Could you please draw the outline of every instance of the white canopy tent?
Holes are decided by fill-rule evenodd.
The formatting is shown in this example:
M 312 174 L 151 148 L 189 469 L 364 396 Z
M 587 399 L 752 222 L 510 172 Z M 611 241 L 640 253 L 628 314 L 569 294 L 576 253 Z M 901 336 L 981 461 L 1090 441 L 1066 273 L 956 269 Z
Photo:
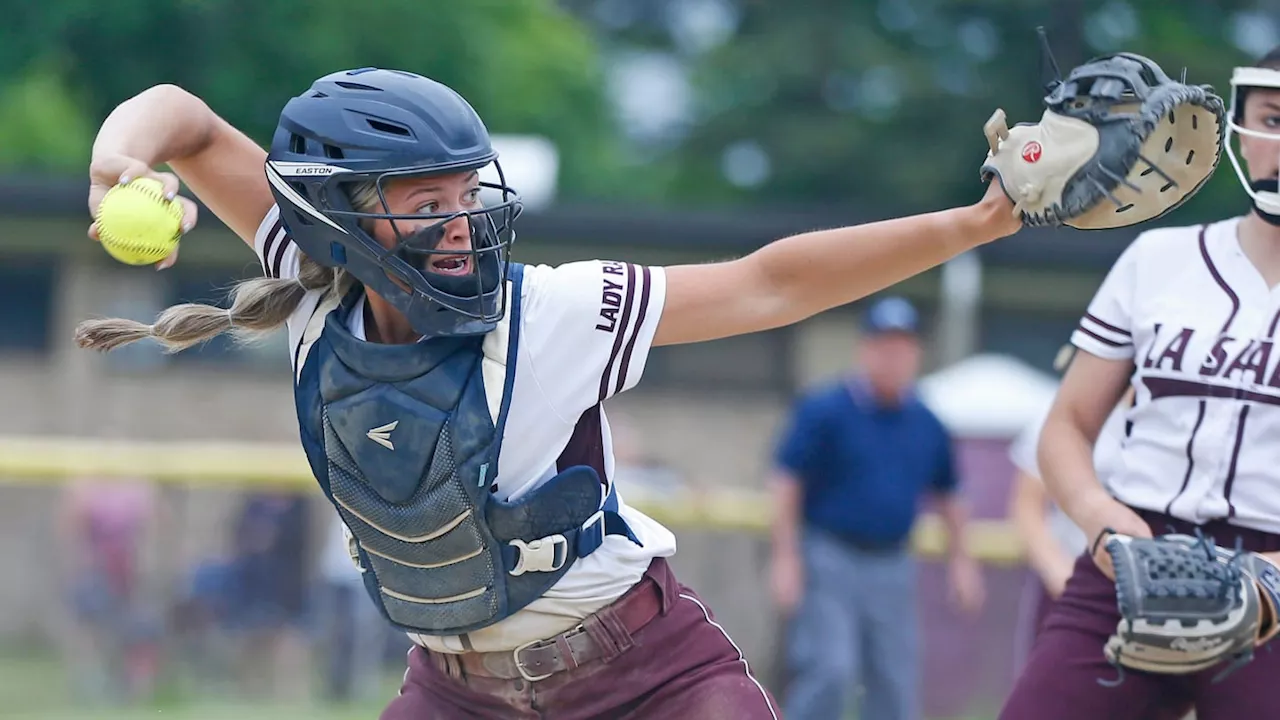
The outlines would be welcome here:
M 523 135 L 500 135 L 491 135 L 491 140 L 499 155 L 498 159 L 508 182 L 520 195 L 525 209 L 536 211 L 543 210 L 553 204 L 557 196 L 560 161 L 557 147 L 549 140 L 541 136 Z M 496 183 L 499 178 L 493 164 L 480 169 L 480 178 L 483 182 Z M 487 189 L 480 194 L 486 204 L 495 204 L 501 201 L 499 193 L 491 189 Z
M 1058 386 L 1058 379 L 1008 355 L 992 354 L 976 354 L 920 379 L 919 387 L 922 399 L 956 438 L 1011 439 L 1048 409 Z

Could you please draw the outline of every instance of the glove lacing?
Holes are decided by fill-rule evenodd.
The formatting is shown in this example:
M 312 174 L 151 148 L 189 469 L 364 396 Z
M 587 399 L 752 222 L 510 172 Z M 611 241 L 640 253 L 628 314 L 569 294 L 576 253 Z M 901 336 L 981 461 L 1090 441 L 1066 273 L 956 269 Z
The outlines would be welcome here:
M 1226 571 L 1219 581 L 1218 590 L 1231 589 L 1239 584 L 1243 571 L 1239 568 L 1246 554 L 1241 537 L 1237 536 L 1234 551 L 1231 558 L 1225 565 Z M 1220 682 L 1240 668 L 1252 661 L 1254 654 L 1254 647 L 1247 647 L 1234 655 L 1227 666 L 1213 677 L 1211 684 Z M 1125 668 L 1120 662 L 1123 652 L 1122 646 L 1114 651 L 1114 658 L 1107 658 L 1108 662 L 1117 672 L 1117 676 L 1113 681 L 1102 678 L 1095 680 L 1099 685 L 1110 688 L 1118 687 L 1125 681 Z M 1204 550 L 1207 560 L 1217 562 L 1216 544 L 1211 537 L 1206 537 L 1201 527 L 1197 526 L 1193 529 L 1197 541 L 1195 548 Z M 1098 543 L 1105 535 L 1109 529 L 1104 529 L 1095 540 L 1094 545 L 1095 552 Z M 1178 567 L 1169 567 L 1170 574 L 1178 574 Z M 1171 535 L 1178 531 L 1170 525 L 1168 529 Z M 1119 567 L 1116 572 L 1122 572 Z M 1130 627 L 1133 621 L 1129 619 Z M 1148 595 L 1152 590 L 1147 590 Z

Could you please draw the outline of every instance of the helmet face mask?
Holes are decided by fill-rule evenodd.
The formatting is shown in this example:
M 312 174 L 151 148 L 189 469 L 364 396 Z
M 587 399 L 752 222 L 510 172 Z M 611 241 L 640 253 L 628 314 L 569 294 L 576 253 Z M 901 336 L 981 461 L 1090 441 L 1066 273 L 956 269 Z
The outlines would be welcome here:
M 404 291 L 420 293 L 444 309 L 473 321 L 491 325 L 501 319 L 505 311 L 505 279 L 508 275 L 511 247 L 515 239 L 514 223 L 522 209 L 517 193 L 507 185 L 500 164 L 494 161 L 499 183 L 478 183 L 477 187 L 498 191 L 501 199 L 497 204 L 447 212 L 423 213 L 393 213 L 387 197 L 387 185 L 441 175 L 432 169 L 410 168 L 367 174 L 344 173 L 332 175 L 322 184 L 324 196 L 342 200 L 330 203 L 326 212 L 379 257 L 387 276 Z M 358 209 L 351 205 L 351 189 L 360 186 L 375 188 L 374 207 Z M 462 247 L 441 247 L 444 240 L 455 232 L 459 221 L 465 224 L 470 239 Z M 373 225 L 385 221 L 390 231 L 392 243 L 389 247 L 373 235 Z
M 424 337 L 475 335 L 491 331 L 506 313 L 510 249 L 515 239 L 514 222 L 522 210 L 518 193 L 508 185 L 484 125 L 470 105 L 450 88 L 423 77 L 397 71 L 366 69 L 333 74 L 316 81 L 308 92 L 291 100 L 282 113 L 266 166 L 267 176 L 286 228 L 301 251 L 322 265 L 341 268 L 406 316 L 411 326 Z M 420 183 L 424 178 L 455 178 L 490 166 L 497 171 L 497 182 L 479 182 L 475 188 L 496 191 L 499 200 L 487 206 L 449 207 L 447 212 L 405 213 L 387 200 L 396 184 Z M 470 234 L 463 243 L 459 233 Z
M 1280 167 L 1280 131 L 1270 132 L 1245 127 L 1245 104 L 1251 90 L 1280 90 L 1280 70 L 1263 67 L 1239 67 L 1234 70 L 1231 81 L 1232 97 L 1225 142 L 1228 157 L 1242 186 L 1251 199 L 1255 212 L 1264 220 L 1273 225 L 1280 225 L 1280 195 L 1275 174 L 1257 179 L 1251 179 L 1231 141 L 1232 134 L 1238 134 L 1242 142 L 1247 138 L 1275 143 L 1274 150 L 1277 156 L 1277 167 Z

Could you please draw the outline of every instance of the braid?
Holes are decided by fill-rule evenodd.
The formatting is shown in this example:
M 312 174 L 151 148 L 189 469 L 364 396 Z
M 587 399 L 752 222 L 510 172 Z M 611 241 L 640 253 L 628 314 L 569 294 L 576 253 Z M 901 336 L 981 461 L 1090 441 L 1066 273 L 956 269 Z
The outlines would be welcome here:
M 266 277 L 249 279 L 235 284 L 230 291 L 230 308 L 224 308 L 198 303 L 185 303 L 166 308 L 151 325 L 118 317 L 84 321 L 76 328 L 75 341 L 82 348 L 108 351 L 145 338 L 155 338 L 168 353 L 174 353 L 207 341 L 225 332 L 232 331 L 240 340 L 249 341 L 263 337 L 283 326 L 309 290 L 343 291 L 350 281 L 345 272 L 324 267 L 300 252 L 298 277 L 283 279 Z

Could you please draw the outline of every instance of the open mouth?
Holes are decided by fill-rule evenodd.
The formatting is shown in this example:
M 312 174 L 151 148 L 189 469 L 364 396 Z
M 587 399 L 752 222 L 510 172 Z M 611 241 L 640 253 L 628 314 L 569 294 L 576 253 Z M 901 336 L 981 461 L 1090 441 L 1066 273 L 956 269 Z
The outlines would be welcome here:
M 449 255 L 437 257 L 431 260 L 429 264 L 430 271 L 438 274 L 458 276 L 469 274 L 471 267 L 470 256 L 460 255 Z

